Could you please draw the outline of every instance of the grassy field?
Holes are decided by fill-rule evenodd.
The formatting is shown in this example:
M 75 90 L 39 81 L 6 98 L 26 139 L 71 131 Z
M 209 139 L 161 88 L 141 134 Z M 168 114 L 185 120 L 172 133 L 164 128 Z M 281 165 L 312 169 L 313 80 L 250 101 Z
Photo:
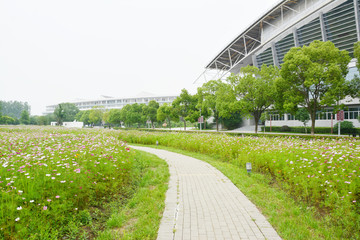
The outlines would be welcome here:
M 0 132 L 0 239 L 116 239 L 120 237 L 126 239 L 155 239 L 164 205 L 165 194 L 169 175 L 166 163 L 162 160 L 150 155 L 132 150 L 123 142 L 118 140 L 116 131 L 94 130 L 69 130 L 57 128 L 49 128 L 1 127 Z
M 267 191 L 256 189 L 251 198 L 268 216 L 270 221 L 285 239 L 307 239 L 312 235 L 311 239 L 360 239 L 360 219 L 359 210 L 360 192 L 359 188 L 360 184 L 360 142 L 352 139 L 304 139 L 296 137 L 233 137 L 216 134 L 166 133 L 126 131 L 122 131 L 119 138 L 132 143 L 149 144 L 155 145 L 156 141 L 162 146 L 166 146 L 212 157 L 212 164 L 222 170 L 236 185 L 241 186 L 245 176 L 240 174 L 234 169 L 244 170 L 245 162 L 251 162 L 255 173 L 260 174 L 252 174 L 258 179 L 257 183 L 266 183 Z M 247 187 L 242 186 L 241 190 L 250 195 Z M 252 190 L 253 184 L 249 184 Z M 273 202 L 268 201 L 273 198 Z

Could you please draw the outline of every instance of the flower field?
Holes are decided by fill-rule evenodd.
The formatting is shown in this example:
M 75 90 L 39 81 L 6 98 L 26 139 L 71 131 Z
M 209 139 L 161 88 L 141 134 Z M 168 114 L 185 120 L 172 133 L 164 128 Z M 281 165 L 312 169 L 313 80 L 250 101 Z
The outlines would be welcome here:
M 126 145 L 117 138 L 113 132 L 82 130 L 66 130 L 50 128 L 33 128 L 29 129 L 15 128 L 0 128 L 0 239 L 43 239 L 74 238 L 78 236 L 73 232 L 84 226 L 91 225 L 90 209 L 94 208 L 113 198 L 125 199 L 129 194 L 131 190 L 134 160 L 134 155 Z
M 253 171 L 268 174 L 273 177 L 274 183 L 290 194 L 293 198 L 306 203 L 310 207 L 317 209 L 320 218 L 325 218 L 329 224 L 338 226 L 341 232 L 340 238 L 360 239 L 360 140 L 348 138 L 330 139 L 304 139 L 296 137 L 235 137 L 222 134 L 210 134 L 167 132 L 121 131 L 120 139 L 133 143 L 150 144 L 155 145 L 157 140 L 160 145 L 168 146 L 190 151 L 216 156 L 219 160 L 243 167 L 247 161 L 252 163 Z

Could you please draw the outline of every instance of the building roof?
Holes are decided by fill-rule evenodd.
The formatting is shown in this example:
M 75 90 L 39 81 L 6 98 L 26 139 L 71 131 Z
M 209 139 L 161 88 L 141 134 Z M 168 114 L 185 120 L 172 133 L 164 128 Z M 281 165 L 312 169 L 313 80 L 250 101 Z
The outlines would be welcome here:
M 260 46 L 262 45 L 262 32 L 264 25 L 274 26 L 270 23 L 285 15 L 289 12 L 299 12 L 295 10 L 296 6 L 301 0 L 281 0 L 259 17 L 256 21 L 243 31 L 214 58 L 210 62 L 206 67 L 208 69 L 216 69 L 221 70 L 228 71 L 248 55 L 254 51 Z

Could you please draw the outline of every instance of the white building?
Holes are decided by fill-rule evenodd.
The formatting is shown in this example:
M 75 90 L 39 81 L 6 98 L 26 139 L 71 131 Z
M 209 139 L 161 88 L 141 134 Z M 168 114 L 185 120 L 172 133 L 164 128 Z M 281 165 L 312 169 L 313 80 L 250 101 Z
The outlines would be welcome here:
M 142 93 L 137 96 L 130 98 L 117 98 L 106 96 L 102 96 L 98 99 L 86 100 L 78 100 L 69 102 L 74 104 L 81 110 L 89 110 L 96 106 L 103 107 L 106 109 L 120 109 L 128 104 L 132 104 L 136 103 L 141 104 L 146 104 L 152 100 L 154 100 L 161 105 L 165 103 L 171 104 L 177 96 L 155 96 L 149 93 Z M 46 110 L 44 114 L 48 114 L 53 113 L 55 109 L 58 104 L 46 106 Z
M 258 18 L 236 38 L 232 41 L 213 59 L 210 62 L 203 73 L 196 81 L 203 80 L 224 78 L 231 73 L 238 74 L 241 68 L 249 65 L 253 65 L 259 67 L 263 64 L 281 66 L 284 56 L 291 48 L 310 44 L 313 40 L 331 41 L 341 50 L 346 50 L 353 56 L 353 46 L 355 42 L 360 41 L 360 0 L 281 0 L 268 11 Z M 360 123 L 356 120 L 360 113 L 360 103 L 358 99 L 346 99 L 345 103 L 348 109 L 345 109 L 345 120 L 354 122 L 355 127 L 360 127 Z M 272 122 L 272 126 L 302 126 L 302 123 L 294 119 L 291 114 L 279 115 L 274 114 Z M 331 108 L 322 112 L 319 111 L 316 122 L 316 126 L 331 126 Z M 349 73 L 346 79 L 351 79 L 357 71 L 354 59 L 349 65 Z M 253 119 L 248 119 L 244 121 L 244 125 L 254 125 Z M 265 125 L 269 125 L 268 121 Z

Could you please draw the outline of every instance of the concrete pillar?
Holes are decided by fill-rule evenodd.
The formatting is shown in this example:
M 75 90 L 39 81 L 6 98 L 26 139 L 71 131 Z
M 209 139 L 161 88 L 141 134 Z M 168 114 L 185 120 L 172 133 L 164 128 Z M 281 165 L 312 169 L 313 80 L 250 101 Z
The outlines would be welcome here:
M 320 23 L 322 37 L 322 41 L 325 41 L 323 42 L 327 41 L 326 29 L 325 26 L 324 17 L 322 12 L 321 11 L 319 15 Z
M 358 0 L 353 0 L 354 4 L 355 19 L 356 21 L 357 36 L 357 40 L 360 41 L 360 26 L 359 11 L 359 7 Z
M 273 62 L 275 66 L 280 67 L 279 64 L 279 63 L 276 50 L 275 43 L 272 43 L 271 47 L 272 51 L 273 58 Z

